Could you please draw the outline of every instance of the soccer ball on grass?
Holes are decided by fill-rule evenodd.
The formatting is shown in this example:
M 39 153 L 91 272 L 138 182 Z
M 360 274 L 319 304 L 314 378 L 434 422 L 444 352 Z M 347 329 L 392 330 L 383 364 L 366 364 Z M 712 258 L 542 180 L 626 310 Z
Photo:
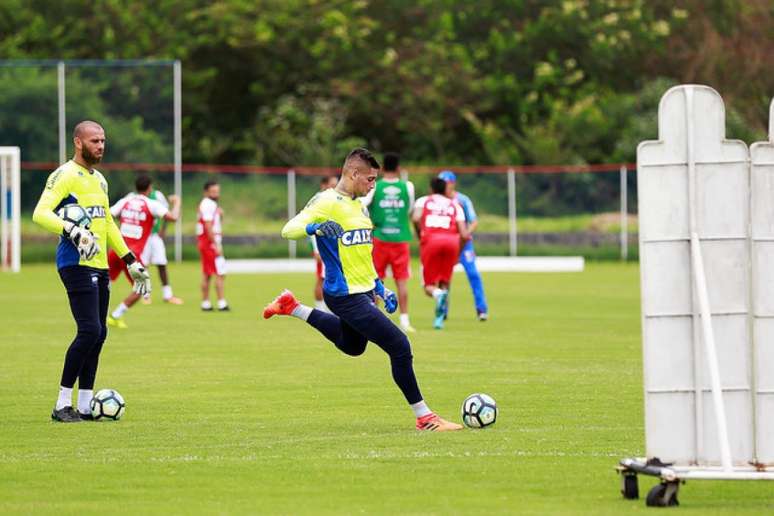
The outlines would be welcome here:
M 487 394 L 479 393 L 469 395 L 464 401 L 461 410 L 463 423 L 468 427 L 473 428 L 483 428 L 493 425 L 496 421 L 498 410 L 495 400 Z
M 91 413 L 95 420 L 107 419 L 112 420 L 119 420 L 123 415 L 125 411 L 125 403 L 123 397 L 116 391 L 112 389 L 102 389 L 95 394 L 90 403 Z
M 63 220 L 84 228 L 89 228 L 91 224 L 92 220 L 91 218 L 84 208 L 74 202 L 63 206 L 57 211 L 57 215 Z

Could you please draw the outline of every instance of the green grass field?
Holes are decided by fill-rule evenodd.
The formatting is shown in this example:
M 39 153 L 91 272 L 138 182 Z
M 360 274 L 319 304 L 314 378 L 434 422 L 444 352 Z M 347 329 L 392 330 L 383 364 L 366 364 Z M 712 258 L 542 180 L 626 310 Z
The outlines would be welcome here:
M 415 367 L 426 401 L 440 414 L 459 421 L 459 405 L 466 395 L 479 390 L 493 395 L 500 407 L 499 421 L 492 429 L 444 434 L 416 433 L 412 415 L 390 377 L 387 356 L 373 344 L 361 358 L 345 357 L 310 327 L 292 318 L 263 321 L 257 311 L 283 287 L 289 287 L 307 301 L 311 298 L 312 275 L 233 275 L 226 282 L 233 313 L 200 313 L 197 302 L 198 268 L 192 263 L 170 268 L 176 292 L 187 300 L 185 306 L 139 305 L 126 316 L 130 329 L 110 332 L 103 354 L 96 388 L 115 387 L 127 400 L 127 415 L 118 423 L 53 424 L 48 418 L 57 393 L 63 355 L 75 329 L 53 265 L 28 265 L 20 275 L 0 274 L 0 408 L 0 513 L 82 513 L 465 514 L 620 514 L 645 512 L 644 500 L 623 501 L 614 467 L 620 457 L 644 454 L 638 272 L 636 265 L 590 264 L 586 272 L 573 274 L 484 274 L 493 318 L 485 324 L 475 320 L 468 288 L 458 275 L 447 330 L 431 330 L 431 303 L 412 282 L 412 320 L 419 331 L 412 339 Z M 774 512 L 773 488 L 766 483 L 692 482 L 681 489 L 679 514 L 762 514 Z M 115 287 L 113 304 L 129 290 L 123 281 Z M 643 496 L 656 481 L 642 477 L 639 488 Z

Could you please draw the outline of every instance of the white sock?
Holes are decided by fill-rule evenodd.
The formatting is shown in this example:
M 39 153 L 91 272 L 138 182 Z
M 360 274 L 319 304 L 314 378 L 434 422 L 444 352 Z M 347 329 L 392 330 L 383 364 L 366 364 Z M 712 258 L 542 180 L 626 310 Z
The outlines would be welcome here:
M 424 401 L 422 400 L 414 404 L 411 404 L 410 406 L 414 412 L 415 417 L 419 418 L 426 415 L 431 414 L 432 412 Z
M 433 291 L 432 293 L 432 297 L 436 300 L 446 291 L 442 289 L 436 287 Z
M 330 313 L 330 311 L 327 306 L 323 300 L 320 300 L 315 302 L 315 308 L 322 311 L 329 313 Z
M 166 285 L 162 287 L 163 299 L 167 300 L 173 297 L 173 293 L 172 288 L 170 285 Z
M 83 414 L 88 414 L 91 413 L 90 402 L 93 397 L 93 390 L 79 389 L 78 396 L 78 411 Z
M 72 406 L 72 393 L 73 389 L 60 386 L 59 395 L 55 408 L 56 410 L 60 410 L 65 407 Z
M 122 317 L 126 312 L 129 309 L 122 301 L 114 311 L 113 310 L 112 316 L 114 319 L 118 319 Z
M 400 316 L 400 322 L 401 326 L 406 327 L 410 326 L 410 321 L 409 314 L 407 313 L 401 313 Z
M 311 307 L 301 304 L 300 304 L 292 311 L 291 315 L 300 319 L 304 321 L 307 321 L 313 310 Z
M 228 306 L 228 304 L 226 300 L 224 299 L 219 299 L 218 302 L 218 308 L 221 309 L 222 309 Z
M 212 305 L 210 301 L 208 300 L 202 301 L 201 308 L 206 309 L 211 309 L 212 307 Z

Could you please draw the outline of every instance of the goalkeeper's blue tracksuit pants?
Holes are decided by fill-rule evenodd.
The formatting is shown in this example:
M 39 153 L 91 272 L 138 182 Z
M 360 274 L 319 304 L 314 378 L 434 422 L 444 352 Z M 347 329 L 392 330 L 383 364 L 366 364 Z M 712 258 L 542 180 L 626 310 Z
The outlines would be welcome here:
M 307 322 L 318 330 L 340 350 L 351 357 L 363 354 L 368 342 L 372 341 L 385 351 L 390 357 L 393 378 L 410 405 L 422 400 L 413 368 L 413 359 L 410 344 L 405 334 L 375 305 L 373 292 L 340 296 L 334 296 L 324 293 L 324 301 L 333 314 L 314 309 L 309 317 Z
M 77 334 L 67 350 L 60 386 L 69 388 L 73 387 L 77 378 L 80 389 L 93 389 L 98 365 L 99 355 L 107 335 L 106 320 L 109 302 L 109 278 L 107 270 L 76 265 L 59 268 L 59 274 L 67 292 L 71 310 L 77 326 Z
M 478 313 L 488 313 L 488 308 L 484 291 L 482 280 L 476 265 L 476 256 L 472 240 L 469 240 L 463 247 L 460 256 L 459 262 L 464 268 L 473 293 L 476 309 Z

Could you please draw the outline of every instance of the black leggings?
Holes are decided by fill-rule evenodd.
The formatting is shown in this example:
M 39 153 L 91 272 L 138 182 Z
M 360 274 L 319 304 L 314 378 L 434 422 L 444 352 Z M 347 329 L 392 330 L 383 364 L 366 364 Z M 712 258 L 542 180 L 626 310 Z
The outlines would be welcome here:
M 374 303 L 373 292 L 335 297 L 324 293 L 325 303 L 335 315 L 314 309 L 307 321 L 346 354 L 352 356 L 359 356 L 365 351 L 368 341 L 372 341 L 385 351 L 390 357 L 393 378 L 410 405 L 419 402 L 422 398 L 413 369 L 413 360 L 410 344 L 406 336 Z
M 78 378 L 79 389 L 93 389 L 100 353 L 107 334 L 106 321 L 109 302 L 109 279 L 107 270 L 97 269 L 77 265 L 59 268 L 59 275 L 66 289 L 72 314 L 77 326 L 77 334 L 67 350 L 60 385 L 71 389 Z

